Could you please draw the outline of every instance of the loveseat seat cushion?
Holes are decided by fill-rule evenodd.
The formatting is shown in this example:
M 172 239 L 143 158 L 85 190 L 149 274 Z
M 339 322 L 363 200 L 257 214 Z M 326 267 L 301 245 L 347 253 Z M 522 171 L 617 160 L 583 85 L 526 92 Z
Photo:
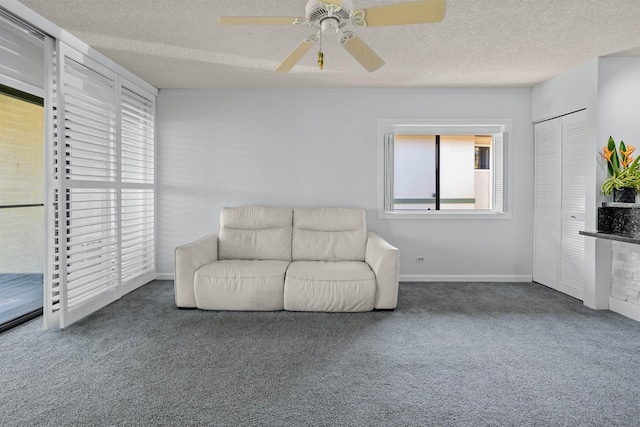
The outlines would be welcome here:
M 219 241 L 218 245 L 219 259 L 224 260 L 291 260 L 292 222 L 293 209 L 284 207 L 247 206 L 243 207 L 222 208 L 220 215 Z
M 322 261 L 294 261 L 289 266 L 286 273 L 284 291 L 284 309 L 294 311 L 312 311 L 347 312 L 368 311 L 373 310 L 376 290 L 374 273 L 366 263 L 355 261 L 330 262 Z
M 365 256 L 367 236 L 366 225 L 366 213 L 365 209 L 349 208 L 319 208 L 294 208 L 293 221 L 292 258 L 295 261 L 299 260 L 346 261 L 364 261 Z
M 194 281 L 194 290 L 196 305 L 199 309 L 216 310 L 244 310 L 271 311 L 283 309 L 283 292 L 285 272 L 289 263 L 288 261 L 274 260 L 267 261 L 259 260 L 223 260 L 206 264 L 196 271 Z

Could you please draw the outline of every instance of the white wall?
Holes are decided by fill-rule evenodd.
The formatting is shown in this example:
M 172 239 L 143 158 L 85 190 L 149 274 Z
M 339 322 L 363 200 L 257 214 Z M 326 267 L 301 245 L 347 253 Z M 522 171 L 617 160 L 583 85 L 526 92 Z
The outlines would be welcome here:
M 472 279 L 501 280 L 530 280 L 532 272 L 533 158 L 531 92 L 523 89 L 503 90 L 460 89 L 456 90 L 337 89 L 325 90 L 162 90 L 158 99 L 158 272 L 173 273 L 173 248 L 217 229 L 219 209 L 224 206 L 256 204 L 308 206 L 355 206 L 368 209 L 368 227 L 401 249 L 401 275 L 419 279 L 460 279 L 467 275 Z M 377 220 L 378 144 L 377 121 L 381 118 L 511 118 L 513 127 L 509 148 L 513 151 L 513 214 L 511 220 Z M 415 264 L 417 255 L 426 256 L 426 264 Z
M 555 117 L 585 108 L 595 107 L 597 100 L 597 88 L 598 60 L 594 59 L 557 76 L 533 88 L 532 99 L 533 120 L 537 122 L 543 120 Z
M 640 57 L 608 57 L 599 59 L 598 88 L 598 140 L 603 147 L 611 134 L 617 143 L 621 140 L 640 149 Z

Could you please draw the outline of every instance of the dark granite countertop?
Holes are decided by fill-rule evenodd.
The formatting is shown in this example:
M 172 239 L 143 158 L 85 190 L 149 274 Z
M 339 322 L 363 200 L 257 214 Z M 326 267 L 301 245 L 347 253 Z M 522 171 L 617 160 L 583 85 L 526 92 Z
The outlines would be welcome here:
M 599 231 L 595 232 L 591 231 L 580 231 L 579 234 L 581 235 L 617 241 L 628 243 L 636 244 L 640 244 L 640 233 L 632 234 L 617 234 L 612 232 L 604 231 Z

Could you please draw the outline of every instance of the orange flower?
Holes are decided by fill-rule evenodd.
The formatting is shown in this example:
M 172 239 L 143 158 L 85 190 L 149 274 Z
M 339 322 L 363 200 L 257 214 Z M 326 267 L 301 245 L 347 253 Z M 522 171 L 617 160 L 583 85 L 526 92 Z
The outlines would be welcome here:
M 621 149 L 621 153 L 625 156 L 629 156 L 635 151 L 635 147 L 631 145 L 627 145 L 626 147 L 627 149 L 626 151 L 622 151 Z
M 626 146 L 626 150 L 620 149 L 621 157 L 620 163 L 622 164 L 623 168 L 626 168 L 633 160 L 631 154 L 635 151 L 635 147 L 631 145 L 627 145 L 629 146 Z
M 611 162 L 611 158 L 613 154 L 613 151 L 609 150 L 606 146 L 604 147 L 603 148 L 603 152 L 600 154 L 609 162 Z

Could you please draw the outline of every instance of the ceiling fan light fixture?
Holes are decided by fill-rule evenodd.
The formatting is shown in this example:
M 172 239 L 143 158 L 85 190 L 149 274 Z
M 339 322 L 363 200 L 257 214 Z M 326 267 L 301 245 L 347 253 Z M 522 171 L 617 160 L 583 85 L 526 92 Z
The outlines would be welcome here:
M 332 33 L 338 32 L 339 28 L 339 23 L 338 19 L 331 17 L 322 20 L 320 24 L 322 33 L 326 34 L 330 32 L 334 32 Z
M 328 2 L 319 0 L 309 0 L 305 9 L 305 16 L 310 26 L 318 30 L 323 30 L 323 23 L 329 19 L 335 22 L 338 28 L 341 28 L 350 23 L 353 7 L 350 0 L 343 0 L 338 4 Z

